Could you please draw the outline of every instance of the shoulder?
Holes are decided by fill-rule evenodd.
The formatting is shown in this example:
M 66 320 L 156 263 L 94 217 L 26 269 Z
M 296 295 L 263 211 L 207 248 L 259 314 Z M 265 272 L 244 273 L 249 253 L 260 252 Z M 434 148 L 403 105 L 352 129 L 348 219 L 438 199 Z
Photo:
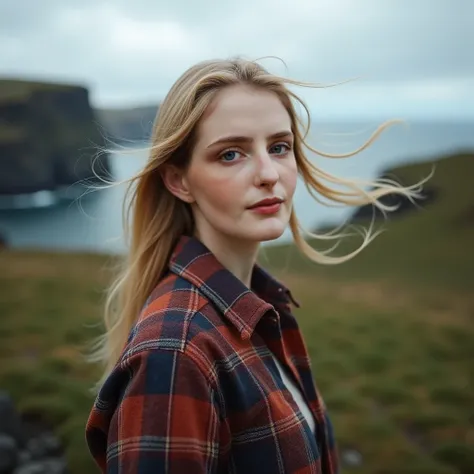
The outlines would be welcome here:
M 199 346 L 206 345 L 219 338 L 219 327 L 223 325 L 223 317 L 195 285 L 175 274 L 169 274 L 153 290 L 130 333 L 127 345 L 124 350 L 121 361 L 126 364 L 129 359 L 139 354 L 165 350 L 192 353 L 199 351 Z

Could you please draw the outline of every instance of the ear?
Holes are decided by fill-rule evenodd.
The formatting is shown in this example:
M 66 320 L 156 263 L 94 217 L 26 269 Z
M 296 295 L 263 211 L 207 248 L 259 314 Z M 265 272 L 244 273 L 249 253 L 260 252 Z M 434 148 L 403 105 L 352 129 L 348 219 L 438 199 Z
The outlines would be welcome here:
M 161 172 L 161 176 L 164 183 L 167 189 L 175 196 L 185 202 L 190 203 L 194 202 L 194 199 L 190 191 L 189 187 L 184 171 L 172 165 L 165 165 Z

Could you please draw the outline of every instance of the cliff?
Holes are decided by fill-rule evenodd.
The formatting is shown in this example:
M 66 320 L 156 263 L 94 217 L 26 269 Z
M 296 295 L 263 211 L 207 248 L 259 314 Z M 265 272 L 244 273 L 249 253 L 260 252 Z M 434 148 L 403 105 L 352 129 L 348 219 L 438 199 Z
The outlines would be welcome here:
M 138 107 L 117 109 L 96 109 L 96 113 L 98 118 L 105 130 L 107 137 L 115 143 L 122 143 L 126 145 L 127 142 L 148 141 L 151 135 L 153 123 L 155 119 L 159 105 L 150 105 Z
M 95 114 L 90 105 L 88 91 L 85 87 L 77 86 L 8 79 L 0 79 L 0 185 L 0 194 L 16 194 L 55 189 L 62 186 L 68 186 L 82 180 L 94 181 L 92 162 L 95 156 L 97 146 L 103 144 L 103 139 L 100 133 Z M 104 154 L 94 165 L 94 170 L 101 175 L 109 173 L 109 158 Z

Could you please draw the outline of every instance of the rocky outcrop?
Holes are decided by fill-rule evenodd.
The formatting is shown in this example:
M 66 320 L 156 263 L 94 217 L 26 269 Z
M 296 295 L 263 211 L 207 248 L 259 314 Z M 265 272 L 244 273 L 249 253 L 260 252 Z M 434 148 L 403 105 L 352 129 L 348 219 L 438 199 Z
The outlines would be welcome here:
M 153 125 L 159 106 L 157 105 L 146 106 L 121 109 L 97 109 L 96 112 L 98 119 L 103 127 L 108 139 L 115 143 L 127 145 L 131 142 L 139 142 L 148 141 L 151 137 Z
M 68 471 L 61 444 L 57 437 L 49 430 L 43 426 L 39 422 L 22 418 L 15 408 L 12 400 L 8 394 L 0 391 L 0 474 L 67 474 Z
M 389 213 L 390 217 L 398 217 L 417 210 L 421 207 L 425 207 L 435 201 L 438 197 L 438 190 L 432 187 L 425 185 L 421 193 L 421 197 L 414 202 L 410 201 L 407 197 L 396 194 L 389 194 L 381 197 L 379 200 L 382 204 L 390 206 L 398 206 L 397 209 Z M 351 218 L 352 221 L 369 220 L 375 217 L 375 219 L 383 219 L 384 217 L 382 211 L 370 204 L 357 208 Z M 381 178 L 387 178 L 387 175 L 382 175 Z
M 0 194 L 15 194 L 28 193 L 45 190 L 54 190 L 59 187 L 71 185 L 86 180 L 96 181 L 92 168 L 98 145 L 103 146 L 103 140 L 95 114 L 90 105 L 88 91 L 85 87 L 68 85 L 11 80 L 0 80 L 0 164 L 2 171 L 0 175 Z M 108 175 L 109 171 L 108 157 L 104 155 L 94 163 L 94 170 L 101 176 Z

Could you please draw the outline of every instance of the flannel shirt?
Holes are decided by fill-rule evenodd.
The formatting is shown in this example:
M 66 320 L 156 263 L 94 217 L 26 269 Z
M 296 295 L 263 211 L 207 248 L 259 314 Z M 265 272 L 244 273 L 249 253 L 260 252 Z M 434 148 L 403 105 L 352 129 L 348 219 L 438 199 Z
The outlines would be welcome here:
M 102 471 L 109 474 L 199 474 L 203 473 L 250 474 L 296 473 L 301 474 L 334 474 L 339 471 L 331 422 L 314 383 L 305 344 L 290 306 L 296 303 L 288 290 L 255 264 L 250 289 L 220 264 L 210 251 L 194 237 L 181 237 L 170 259 L 168 272 L 151 294 L 136 322 L 120 359 L 100 390 L 90 413 L 86 428 L 86 438 L 90 452 Z M 316 421 L 314 434 L 283 382 L 272 354 L 281 362 L 302 392 Z

